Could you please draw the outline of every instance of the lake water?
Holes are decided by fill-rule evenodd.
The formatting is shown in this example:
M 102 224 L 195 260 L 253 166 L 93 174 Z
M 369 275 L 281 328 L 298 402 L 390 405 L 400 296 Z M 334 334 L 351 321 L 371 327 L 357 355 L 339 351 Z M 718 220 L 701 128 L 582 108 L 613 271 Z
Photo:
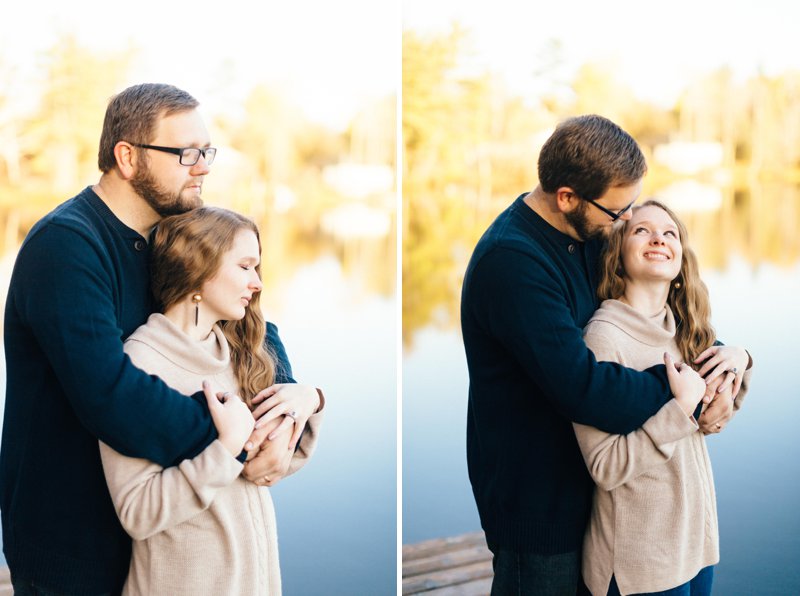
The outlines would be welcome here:
M 326 411 L 317 451 L 305 469 L 271 489 L 277 516 L 283 586 L 286 595 L 315 595 L 348 594 L 393 595 L 396 591 L 396 308 L 396 298 L 363 289 L 363 272 L 347 273 L 337 258 L 324 256 L 297 269 L 295 274 L 276 286 L 264 299 L 268 318 L 277 323 L 297 379 L 323 388 L 326 396 Z M 2 370 L 0 400 L 6 395 Z
M 721 559 L 715 578 L 715 593 L 731 596 L 800 594 L 800 390 L 796 375 L 800 329 L 800 262 L 781 267 L 765 264 L 754 267 L 737 258 L 731 258 L 723 270 L 706 270 L 703 275 L 711 294 L 714 325 L 722 342 L 747 347 L 754 359 L 752 386 L 741 411 L 722 433 L 707 438 L 716 484 L 720 525 Z M 458 330 L 428 327 L 417 332 L 403 357 L 403 544 L 438 537 L 450 536 L 481 529 L 466 472 L 466 413 L 468 378 L 463 346 Z

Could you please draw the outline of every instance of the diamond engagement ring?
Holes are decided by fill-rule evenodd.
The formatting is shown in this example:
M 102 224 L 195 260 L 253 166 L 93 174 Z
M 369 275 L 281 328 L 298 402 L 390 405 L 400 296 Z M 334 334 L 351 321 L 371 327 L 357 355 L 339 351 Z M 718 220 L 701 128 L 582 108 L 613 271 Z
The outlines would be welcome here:
M 286 415 L 296 420 L 297 414 L 298 413 L 294 410 L 287 412 Z

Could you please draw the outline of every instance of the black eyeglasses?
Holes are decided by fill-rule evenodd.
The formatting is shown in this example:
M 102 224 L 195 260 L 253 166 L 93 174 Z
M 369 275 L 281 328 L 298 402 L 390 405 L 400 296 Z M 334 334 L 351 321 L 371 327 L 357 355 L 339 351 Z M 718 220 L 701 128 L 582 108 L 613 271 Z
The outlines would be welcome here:
M 134 146 L 142 148 L 155 150 L 173 154 L 179 155 L 180 164 L 186 166 L 193 166 L 199 161 L 201 154 L 204 158 L 207 165 L 211 165 L 214 161 L 217 149 L 213 147 L 201 148 L 188 147 L 184 148 L 176 148 L 150 145 L 146 144 L 130 143 Z
M 590 203 L 600 210 L 606 214 L 611 217 L 612 221 L 616 221 L 628 211 L 633 206 L 636 201 L 635 199 L 629 204 L 618 212 L 612 211 L 601 205 L 594 200 L 590 199 L 583 199 Z

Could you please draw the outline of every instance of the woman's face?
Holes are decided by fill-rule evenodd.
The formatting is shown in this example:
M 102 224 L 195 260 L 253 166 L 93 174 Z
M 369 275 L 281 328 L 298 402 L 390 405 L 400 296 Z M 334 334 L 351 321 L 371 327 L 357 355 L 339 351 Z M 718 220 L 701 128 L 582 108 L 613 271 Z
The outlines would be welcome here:
M 624 232 L 622 248 L 622 260 L 626 278 L 632 281 L 671 281 L 679 275 L 682 261 L 682 248 L 677 225 L 665 211 L 655 206 L 646 206 L 636 209 Z
M 220 267 L 215 275 L 204 283 L 201 289 L 202 299 L 202 308 L 214 316 L 217 321 L 242 319 L 254 293 L 262 289 L 262 284 L 259 276 L 255 269 L 260 261 L 258 240 L 255 233 L 244 228 L 236 234 L 231 248 L 222 257 Z

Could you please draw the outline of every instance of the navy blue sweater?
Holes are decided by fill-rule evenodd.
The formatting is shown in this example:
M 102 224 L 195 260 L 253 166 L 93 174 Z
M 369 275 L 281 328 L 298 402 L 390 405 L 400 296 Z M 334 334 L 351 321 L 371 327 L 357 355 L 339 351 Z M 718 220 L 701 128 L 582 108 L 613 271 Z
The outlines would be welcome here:
M 4 553 L 13 574 L 55 591 L 73 593 L 115 592 L 121 589 L 130 561 L 130 539 L 120 526 L 106 486 L 98 448 L 98 438 L 124 454 L 170 466 L 198 454 L 217 436 L 201 391 L 189 399 L 133 366 L 121 347 L 125 338 L 146 320 L 151 311 L 146 241 L 114 216 L 105 203 L 89 187 L 45 216 L 29 233 L 17 257 L 7 298 L 4 333 L 7 371 L 7 389 L 0 461 L 0 506 L 2 517 Z M 292 382 L 291 371 L 275 327 L 269 324 L 267 338 L 276 353 L 282 374 L 277 382 Z
M 467 269 L 462 292 L 461 321 L 470 379 L 467 435 L 468 471 L 481 520 L 490 548 L 549 554 L 580 550 L 590 510 L 593 485 L 574 436 L 572 420 L 614 433 L 627 433 L 639 427 L 671 397 L 663 364 L 640 373 L 614 363 L 598 363 L 583 341 L 581 331 L 598 306 L 596 288 L 601 242 L 578 242 L 554 229 L 523 202 L 523 194 L 495 220 L 478 242 Z

